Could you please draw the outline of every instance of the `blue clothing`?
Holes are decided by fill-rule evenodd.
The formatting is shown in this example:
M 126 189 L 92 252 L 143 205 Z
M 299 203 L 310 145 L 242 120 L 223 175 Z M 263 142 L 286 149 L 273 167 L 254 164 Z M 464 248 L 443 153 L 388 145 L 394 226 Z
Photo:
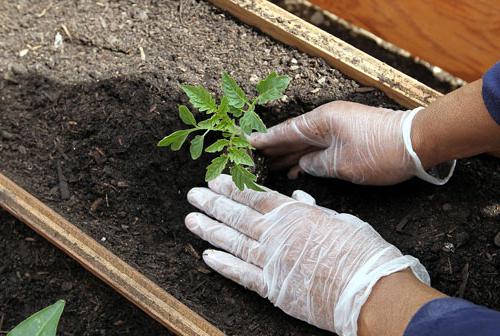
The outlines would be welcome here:
M 489 69 L 483 77 L 483 81 L 482 94 L 484 102 L 489 112 L 498 125 L 500 125 L 500 62 L 497 62 L 493 67 Z
M 419 309 L 410 322 L 406 329 L 404 336 L 500 336 L 500 312 L 488 309 L 457 298 L 440 298 L 429 302 Z

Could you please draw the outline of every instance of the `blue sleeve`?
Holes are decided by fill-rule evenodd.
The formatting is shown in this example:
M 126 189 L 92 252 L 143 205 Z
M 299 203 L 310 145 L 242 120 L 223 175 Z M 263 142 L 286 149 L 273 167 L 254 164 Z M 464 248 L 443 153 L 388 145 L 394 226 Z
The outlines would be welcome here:
M 424 305 L 414 316 L 406 328 L 404 336 L 469 336 L 473 335 L 478 336 L 496 336 L 500 335 L 500 312 L 482 307 L 461 299 L 453 298 L 442 298 L 433 300 Z
M 500 312 L 488 309 L 457 298 L 439 298 L 431 301 L 423 306 L 414 316 L 410 322 L 403 336 L 495 336 L 500 335 Z
M 482 94 L 484 102 L 489 112 L 498 125 L 500 125 L 500 62 L 497 62 L 493 67 L 489 69 L 483 77 L 483 81 Z

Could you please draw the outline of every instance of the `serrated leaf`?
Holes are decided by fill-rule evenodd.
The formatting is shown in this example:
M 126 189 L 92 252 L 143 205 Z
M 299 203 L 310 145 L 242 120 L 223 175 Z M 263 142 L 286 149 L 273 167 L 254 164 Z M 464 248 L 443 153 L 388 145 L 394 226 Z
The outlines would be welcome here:
M 243 114 L 243 110 L 238 108 L 236 108 L 232 106 L 231 105 L 229 109 L 229 113 L 231 113 L 234 117 L 238 118 Z
M 274 100 L 280 99 L 287 88 L 290 82 L 290 78 L 286 75 L 280 76 L 273 71 L 267 78 L 259 82 L 256 88 L 259 94 L 257 99 L 257 103 L 262 105 Z
M 202 128 L 203 129 L 213 129 L 217 124 L 220 120 L 220 116 L 218 115 L 214 115 L 210 118 L 205 120 L 198 123 L 198 127 Z
M 234 165 L 230 171 L 233 181 L 239 190 L 243 191 L 245 187 L 253 190 L 260 191 L 265 191 L 258 186 L 255 182 L 256 180 L 256 176 L 246 169 L 239 165 Z
M 203 150 L 204 138 L 204 136 L 200 135 L 196 135 L 192 141 L 191 140 L 190 153 L 193 160 L 194 160 L 198 159 L 201 155 Z
M 57 328 L 61 315 L 64 309 L 65 301 L 63 300 L 59 300 L 54 304 L 39 311 L 22 322 L 8 333 L 7 336 L 56 336 Z
M 183 105 L 180 105 L 179 108 L 179 115 L 181 119 L 185 124 L 189 125 L 196 126 L 196 121 L 193 115 L 190 111 L 187 106 Z
M 241 88 L 236 82 L 227 72 L 222 72 L 222 88 L 224 95 L 228 97 L 229 105 L 234 107 L 240 109 L 248 102 L 248 100 L 244 92 Z
M 226 114 L 229 110 L 230 109 L 229 102 L 228 98 L 225 96 L 223 96 L 221 100 L 221 102 L 218 109 L 218 113 Z
M 241 129 L 243 130 L 245 134 L 249 134 L 254 130 L 255 130 L 259 132 L 264 132 L 268 131 L 265 125 L 259 116 L 253 111 L 248 111 L 239 119 Z
M 203 87 L 201 86 L 186 85 L 182 85 L 182 89 L 187 95 L 192 105 L 200 111 L 206 111 L 210 113 L 215 113 L 217 110 L 217 106 L 215 101 L 211 94 Z
M 205 181 L 208 182 L 214 179 L 220 175 L 222 173 L 226 166 L 228 162 L 228 158 L 226 155 L 222 155 L 212 160 L 210 165 L 207 168 L 206 174 L 205 177 Z
M 206 152 L 213 153 L 218 152 L 222 150 L 229 144 L 229 140 L 225 139 L 220 139 L 218 140 L 209 146 L 205 149 Z
M 170 146 L 172 150 L 176 151 L 180 149 L 188 136 L 194 129 L 191 129 L 187 130 L 180 130 L 173 133 L 167 136 L 158 142 L 157 146 L 160 147 L 166 147 Z
M 228 152 L 229 158 L 232 162 L 238 165 L 254 166 L 254 162 L 252 158 L 248 154 L 245 150 L 237 148 L 230 148 Z
M 248 141 L 243 138 L 238 137 L 234 137 L 236 138 L 233 138 L 232 143 L 235 147 L 240 147 L 253 148 Z

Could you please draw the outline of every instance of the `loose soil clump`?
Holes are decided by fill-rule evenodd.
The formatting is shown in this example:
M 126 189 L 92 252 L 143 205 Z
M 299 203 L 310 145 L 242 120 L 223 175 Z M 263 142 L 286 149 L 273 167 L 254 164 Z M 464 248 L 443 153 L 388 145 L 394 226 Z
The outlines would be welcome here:
M 268 126 L 305 112 L 325 102 L 341 99 L 392 108 L 400 107 L 377 90 L 361 93 L 358 84 L 319 60 L 278 43 L 233 19 L 202 0 L 140 4 L 124 1 L 97 4 L 91 1 L 58 3 L 50 7 L 48 0 L 37 5 L 1 3 L 0 10 L 11 21 L 1 30 L 0 59 L 0 170 L 190 307 L 230 335 L 324 335 L 328 334 L 286 315 L 267 301 L 210 271 L 200 258 L 202 251 L 210 246 L 186 230 L 182 218 L 193 209 L 184 197 L 190 188 L 204 185 L 204 174 L 210 155 L 193 162 L 186 148 L 177 153 L 155 147 L 156 142 L 165 135 L 182 127 L 176 107 L 187 100 L 179 88 L 182 83 L 201 84 L 216 92 L 221 70 L 228 70 L 239 82 L 248 93 L 258 80 L 274 70 L 294 78 L 284 100 L 258 111 Z M 420 258 L 430 271 L 435 286 L 451 295 L 459 294 L 477 303 L 500 309 L 500 255 L 492 240 L 498 230 L 499 217 L 483 210 L 499 201 L 500 163 L 490 157 L 460 161 L 455 178 L 445 187 L 435 187 L 420 181 L 411 181 L 398 186 L 382 188 L 362 187 L 331 179 L 305 177 L 289 182 L 284 173 L 271 173 L 267 179 L 268 186 L 286 194 L 300 188 L 315 196 L 319 204 L 356 215 L 371 223 L 386 239 L 408 253 Z M 54 48 L 54 37 L 58 31 L 65 38 L 62 47 Z M 27 48 L 28 52 L 20 59 L 19 52 Z

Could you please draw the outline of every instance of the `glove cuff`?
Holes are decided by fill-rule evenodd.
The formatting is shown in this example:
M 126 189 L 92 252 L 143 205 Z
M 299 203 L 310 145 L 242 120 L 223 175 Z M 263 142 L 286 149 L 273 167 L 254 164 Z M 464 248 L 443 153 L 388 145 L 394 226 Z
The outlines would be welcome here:
M 338 335 L 347 336 L 357 336 L 358 319 L 362 307 L 367 300 L 374 286 L 381 278 L 410 267 L 416 277 L 425 284 L 430 285 L 430 278 L 424 266 L 415 258 L 409 255 L 401 256 L 379 266 L 374 269 L 372 269 L 374 263 L 383 255 L 387 252 L 387 249 L 383 249 L 361 268 L 356 272 L 345 289 L 343 290 L 334 310 L 334 330 Z
M 415 175 L 421 179 L 435 185 L 442 185 L 446 184 L 453 174 L 456 164 L 456 159 L 441 165 L 432 168 L 427 171 L 423 168 L 422 164 L 418 156 L 414 150 L 411 139 L 411 129 L 413 120 L 416 114 L 424 108 L 420 107 L 410 111 L 403 121 L 402 129 L 404 144 L 407 152 L 411 157 L 416 169 Z

